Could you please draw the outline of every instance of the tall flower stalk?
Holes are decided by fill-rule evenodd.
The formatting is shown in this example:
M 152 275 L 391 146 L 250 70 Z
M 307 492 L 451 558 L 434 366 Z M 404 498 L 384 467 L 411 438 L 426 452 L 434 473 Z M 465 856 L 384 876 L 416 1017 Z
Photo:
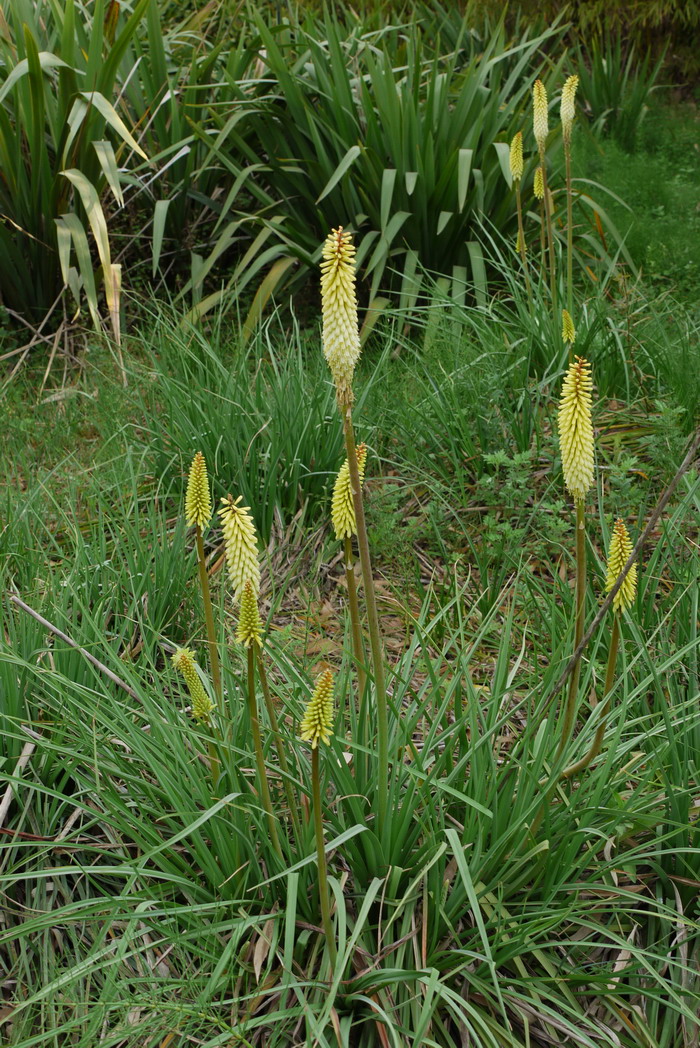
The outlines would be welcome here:
M 575 96 L 579 81 L 577 74 L 567 77 L 562 93 L 560 111 L 565 159 L 567 210 L 567 306 L 569 315 L 573 315 L 573 200 L 571 174 L 571 140 L 573 123 L 575 116 Z
M 550 287 L 552 302 L 552 307 L 556 316 L 557 308 L 556 278 L 551 198 L 548 188 L 546 165 L 546 141 L 549 130 L 547 92 L 541 80 L 535 80 L 533 91 L 533 130 L 539 152 L 545 220 L 546 224 L 549 260 Z
M 290 773 L 276 712 L 268 684 L 263 657 L 263 629 L 257 599 L 251 581 L 247 580 L 244 585 L 236 634 L 236 640 L 248 649 L 254 649 L 258 673 L 278 758 L 279 766 L 289 811 L 297 839 L 301 839 L 301 830 L 297 813 L 297 807 L 291 785 Z
M 539 202 L 540 226 L 540 243 L 541 269 L 542 279 L 546 279 L 545 273 L 547 264 L 546 245 L 546 224 L 544 194 L 544 184 L 542 167 L 538 165 L 534 173 L 533 186 L 533 193 L 535 197 Z
M 352 540 L 357 530 L 349 463 L 346 458 L 337 476 L 332 497 L 331 516 L 336 538 L 344 542 L 344 564 L 350 614 L 354 653 L 356 665 L 360 700 L 364 697 L 366 684 L 365 659 L 354 567 L 355 561 Z M 358 474 L 361 485 L 363 481 L 367 450 L 366 445 L 362 444 L 357 447 Z
M 253 738 L 262 804 L 265 810 L 270 837 L 273 847 L 279 858 L 284 859 L 279 839 L 276 822 L 273 812 L 268 779 L 266 771 L 255 688 L 255 652 L 252 646 L 247 650 L 247 701 L 249 716 Z
M 235 599 L 241 606 L 236 638 L 247 647 L 247 703 L 254 745 L 261 801 L 266 814 L 269 832 L 273 847 L 279 858 L 283 857 L 273 810 L 263 750 L 255 686 L 256 649 L 259 645 L 262 630 L 257 605 L 260 580 L 257 541 L 254 525 L 248 507 L 239 505 L 241 497 L 235 500 L 230 495 L 223 499 L 219 512 L 224 536 L 226 563 Z
M 512 180 L 515 188 L 518 226 L 518 248 L 521 258 L 528 297 L 532 305 L 532 296 L 526 258 L 526 246 L 522 211 L 521 182 L 524 168 L 522 132 L 518 131 L 513 138 L 510 145 L 509 162 Z
M 331 232 L 324 243 L 321 267 L 321 286 L 324 354 L 329 365 L 336 389 L 336 397 L 342 420 L 356 523 L 358 548 L 362 571 L 377 707 L 378 765 L 377 806 L 378 836 L 382 839 L 387 818 L 388 796 L 388 716 L 384 664 L 377 607 L 352 419 L 353 390 L 352 381 L 355 367 L 360 354 L 360 345 L 355 288 L 355 251 L 350 234 L 339 227 Z
M 330 669 L 326 669 L 318 677 L 314 691 L 305 711 L 300 727 L 300 738 L 304 741 L 310 742 L 312 747 L 312 795 L 314 826 L 317 855 L 320 906 L 324 931 L 332 969 L 336 967 L 337 959 L 334 930 L 331 920 L 330 895 L 328 886 L 327 869 L 324 844 L 323 815 L 320 779 L 319 743 L 328 744 L 332 735 L 333 713 L 333 676 Z
M 202 594 L 214 691 L 220 708 L 222 704 L 222 681 L 213 611 L 203 541 L 203 532 L 211 519 L 212 511 L 206 462 L 202 453 L 198 451 L 194 456 L 189 473 L 185 504 L 185 516 L 188 527 L 195 526 L 196 543 L 199 577 Z
M 576 570 L 574 651 L 578 647 L 583 636 L 585 611 L 586 575 L 585 516 L 584 499 L 594 480 L 594 443 L 591 410 L 591 398 L 592 382 L 589 362 L 578 356 L 570 366 L 564 380 L 558 416 L 559 439 L 565 485 L 574 500 L 576 516 Z M 573 728 L 579 684 L 580 661 L 570 678 L 558 755 L 563 752 Z
M 592 744 L 583 758 L 566 768 L 561 777 L 570 778 L 586 768 L 598 755 L 602 748 L 610 707 L 620 636 L 620 625 L 621 615 L 633 605 L 636 596 L 637 566 L 633 564 L 613 600 L 612 612 L 613 620 L 604 687 L 603 706 Z M 632 552 L 632 542 L 623 520 L 617 519 L 615 523 L 607 560 L 606 583 L 606 593 L 610 593 Z

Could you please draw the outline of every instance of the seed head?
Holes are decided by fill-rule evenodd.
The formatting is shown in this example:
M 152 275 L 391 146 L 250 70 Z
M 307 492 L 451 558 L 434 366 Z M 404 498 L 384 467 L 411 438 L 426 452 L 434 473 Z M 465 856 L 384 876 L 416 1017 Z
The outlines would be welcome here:
M 633 546 L 626 527 L 622 519 L 616 519 L 607 559 L 606 586 L 606 593 L 610 592 L 622 571 L 633 550 Z M 613 611 L 617 613 L 627 611 L 634 602 L 636 594 L 637 574 L 637 565 L 633 564 L 626 576 L 620 588 L 613 599 Z
M 244 585 L 241 600 L 239 619 L 236 635 L 236 640 L 248 648 L 254 643 L 261 647 L 262 626 L 256 597 L 251 581 L 247 580 Z
M 331 669 L 325 669 L 317 679 L 313 694 L 306 708 L 300 727 L 300 738 L 311 743 L 313 750 L 317 747 L 319 741 L 328 744 L 332 735 L 333 713 L 333 677 Z
M 573 321 L 569 312 L 565 308 L 562 311 L 562 337 L 564 342 L 567 343 L 574 344 L 576 335 Z
M 594 479 L 594 444 L 591 414 L 591 398 L 592 382 L 589 362 L 578 356 L 569 366 L 563 385 L 558 417 L 559 439 L 565 484 L 569 492 L 577 503 L 583 500 Z
M 511 141 L 509 159 L 511 176 L 514 182 L 519 182 L 523 174 L 523 151 L 522 132 L 518 131 Z
M 197 526 L 203 529 L 211 519 L 212 511 L 207 471 L 204 457 L 201 452 L 197 452 L 192 462 L 189 473 L 185 502 L 185 515 L 187 526 Z
M 560 112 L 562 127 L 562 132 L 565 145 L 569 145 L 571 139 L 572 127 L 575 114 L 575 96 L 579 81 L 578 75 L 573 75 L 568 77 L 562 91 Z
M 219 510 L 224 538 L 226 560 L 229 578 L 233 587 L 235 600 L 240 602 L 246 582 L 250 582 L 256 599 L 259 592 L 260 572 L 258 557 L 257 539 L 252 518 L 249 512 L 249 507 L 239 506 L 242 496 L 235 500 L 229 495 L 222 500 L 222 505 Z
M 176 669 L 182 674 L 192 701 L 192 715 L 196 720 L 208 723 L 212 712 L 215 707 L 209 698 L 200 678 L 193 652 L 187 648 L 177 648 L 171 660 Z
M 350 234 L 337 227 L 327 238 L 323 247 L 321 271 L 322 326 L 323 350 L 334 380 L 338 404 L 342 407 L 350 406 L 353 402 L 352 382 L 354 370 L 361 351 L 359 335 L 355 286 L 355 250 Z
M 538 166 L 535 171 L 533 189 L 535 197 L 539 200 L 544 200 L 544 175 L 542 166 Z
M 356 533 L 356 522 L 348 458 L 346 458 L 336 478 L 332 499 L 331 516 L 336 538 L 342 540 L 350 537 Z M 358 471 L 361 485 L 364 477 L 367 449 L 365 444 L 361 444 L 356 448 Z
M 545 148 L 548 131 L 548 106 L 546 90 L 542 82 L 538 78 L 535 82 L 533 90 L 533 129 L 538 148 L 541 156 L 543 156 Z

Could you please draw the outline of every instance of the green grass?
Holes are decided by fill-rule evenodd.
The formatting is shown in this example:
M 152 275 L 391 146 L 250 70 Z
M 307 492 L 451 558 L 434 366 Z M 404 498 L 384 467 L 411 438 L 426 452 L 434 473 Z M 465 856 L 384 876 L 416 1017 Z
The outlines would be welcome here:
M 245 350 L 233 331 L 187 329 L 165 308 L 150 307 L 132 330 L 128 388 L 108 353 L 97 354 L 68 379 L 71 395 L 37 403 L 30 384 L 8 386 L 4 404 L 14 432 L 3 498 L 0 562 L 5 591 L 0 649 L 1 768 L 11 794 L 0 861 L 3 890 L 3 956 L 13 1007 L 0 1020 L 4 1044 L 30 1046 L 294 1045 L 522 1048 L 550 1043 L 661 1048 L 690 1048 L 697 1033 L 700 853 L 696 804 L 700 726 L 698 671 L 698 476 L 688 473 L 644 556 L 636 605 L 623 622 L 623 646 L 603 753 L 574 783 L 557 783 L 559 770 L 585 753 L 596 730 L 609 627 L 595 636 L 583 665 L 576 733 L 558 759 L 560 700 L 552 687 L 572 647 L 572 512 L 563 491 L 553 424 L 564 361 L 545 318 L 533 326 L 518 282 L 481 311 L 435 301 L 440 321 L 405 334 L 401 316 L 377 330 L 365 349 L 357 380 L 357 437 L 368 440 L 367 500 L 389 670 L 389 831 L 384 841 L 373 831 L 377 776 L 375 708 L 370 691 L 357 695 L 338 553 L 327 522 L 331 484 L 343 457 L 340 427 L 316 329 L 303 332 L 276 315 Z M 688 313 L 666 326 L 664 308 L 649 299 L 638 322 L 601 297 L 581 309 L 580 335 L 597 377 L 598 490 L 589 503 L 589 622 L 602 592 L 604 554 L 614 516 L 624 514 L 634 537 L 676 467 L 694 422 L 692 401 L 678 407 L 678 359 L 698 368 L 697 324 Z M 223 661 L 225 699 L 213 737 L 222 765 L 216 788 L 206 766 L 209 730 L 195 726 L 169 657 L 173 645 L 191 643 L 205 666 L 205 640 L 192 539 L 181 520 L 187 467 L 200 447 L 207 456 L 216 494 L 244 492 L 264 537 L 262 609 L 269 622 L 265 655 L 302 829 L 293 834 L 269 730 L 264 741 L 284 861 L 271 848 L 257 791 L 244 690 L 244 659 L 236 644 L 217 527 L 205 534 Z M 310 754 L 296 732 L 318 663 L 325 659 L 337 670 L 334 736 L 321 761 L 325 828 L 339 961 L 333 974 L 320 927 L 310 804 Z M 136 699 L 10 602 L 14 591 L 119 676 Z
M 697 321 L 700 294 L 700 212 L 698 208 L 697 171 L 700 148 L 700 123 L 695 106 L 687 104 L 682 106 L 661 105 L 652 108 L 642 126 L 638 151 L 631 154 L 623 150 L 613 140 L 605 139 L 597 146 L 589 136 L 579 135 L 576 141 L 575 167 L 586 177 L 594 178 L 619 196 L 632 211 L 611 202 L 609 209 L 636 264 L 642 269 L 642 279 L 656 295 L 668 295 L 670 314 L 676 301 L 682 303 Z
M 372 684 L 358 695 L 341 554 L 328 522 L 333 479 L 344 458 L 342 433 L 316 322 L 301 329 L 293 313 L 276 310 L 248 343 L 222 316 L 196 328 L 155 300 L 136 302 L 127 330 L 127 387 L 109 350 L 94 343 L 78 365 L 39 350 L 1 392 L 8 446 L 0 496 L 0 789 L 1 957 L 8 1005 L 0 1011 L 0 1040 L 10 1048 L 159 1048 L 317 1045 L 321 1048 L 541 1048 L 553 1042 L 599 1048 L 695 1048 L 700 994 L 699 680 L 700 490 L 697 465 L 686 474 L 643 553 L 636 603 L 622 622 L 622 645 L 603 750 L 588 770 L 569 782 L 559 772 L 586 754 L 599 723 L 610 622 L 595 635 L 583 659 L 575 732 L 559 755 L 562 698 L 554 689 L 572 644 L 574 521 L 562 484 L 555 418 L 567 353 L 541 284 L 530 307 L 514 255 L 494 238 L 497 292 L 477 308 L 450 297 L 442 281 L 408 327 L 405 312 L 386 313 L 364 346 L 356 381 L 355 430 L 369 446 L 365 499 L 387 661 L 389 717 L 388 829 L 376 833 L 377 721 Z M 608 141 L 594 153 L 582 127 L 576 132 L 578 175 L 598 180 L 632 205 L 609 204 L 642 275 L 637 282 L 610 268 L 598 288 L 578 288 L 576 350 L 592 361 L 597 485 L 587 503 L 588 623 L 600 604 L 612 521 L 622 515 L 634 539 L 675 471 L 700 417 L 700 340 L 690 166 L 696 123 L 687 110 L 648 115 L 641 153 L 628 156 Z M 262 538 L 261 610 L 267 626 L 264 654 L 301 831 L 295 832 L 266 715 L 262 716 L 265 752 L 283 857 L 273 851 L 260 799 L 245 694 L 245 654 L 238 646 L 219 528 L 213 523 L 204 535 L 223 666 L 224 702 L 212 729 L 192 722 L 187 695 L 169 660 L 174 646 L 188 644 L 206 668 L 206 643 L 193 540 L 182 519 L 187 470 L 197 449 L 205 453 L 215 496 L 243 494 Z M 332 972 L 318 905 L 309 748 L 298 740 L 298 726 L 318 669 L 327 661 L 336 672 L 334 736 L 321 755 L 322 798 L 338 963 Z M 16 594 L 121 679 L 121 685 L 13 602 Z M 215 786 L 206 761 L 213 745 L 221 765 Z

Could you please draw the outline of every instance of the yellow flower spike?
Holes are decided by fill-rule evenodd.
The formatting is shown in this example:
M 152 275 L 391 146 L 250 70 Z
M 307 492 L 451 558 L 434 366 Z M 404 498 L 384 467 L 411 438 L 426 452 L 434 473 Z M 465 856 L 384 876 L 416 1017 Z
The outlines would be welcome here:
M 591 412 L 591 398 L 592 382 L 589 362 L 578 356 L 569 366 L 563 385 L 558 416 L 559 439 L 565 484 L 576 503 L 582 502 L 594 479 L 594 443 Z
M 568 310 L 564 309 L 562 311 L 562 337 L 564 342 L 572 344 L 575 342 L 576 334 L 572 318 Z
M 544 181 L 543 170 L 541 166 L 538 166 L 535 172 L 534 179 L 533 190 L 535 197 L 539 200 L 544 200 Z
M 336 478 L 332 499 L 331 516 L 336 538 L 342 540 L 350 537 L 356 533 L 356 522 L 348 459 L 346 458 Z M 366 444 L 361 444 L 356 448 L 359 478 L 361 483 L 363 482 L 367 451 Z
M 622 571 L 633 550 L 633 546 L 627 529 L 622 519 L 616 519 L 607 559 L 606 584 L 606 593 L 610 592 Z M 637 573 L 637 565 L 633 564 L 613 600 L 613 612 L 625 612 L 633 605 L 636 595 Z
M 575 96 L 579 81 L 578 75 L 573 75 L 568 77 L 562 91 L 560 111 L 563 137 L 566 145 L 570 144 L 573 122 L 575 115 Z
M 313 750 L 317 747 L 319 741 L 328 744 L 332 735 L 333 713 L 333 675 L 331 669 L 325 669 L 317 679 L 314 691 L 305 711 L 300 727 L 300 738 L 311 743 Z
M 338 404 L 342 407 L 352 406 L 354 398 L 352 387 L 353 373 L 361 351 L 359 333 L 355 287 L 355 251 L 351 235 L 339 227 L 331 232 L 324 243 L 321 267 L 322 326 L 323 350 L 334 380 Z
M 225 545 L 226 562 L 230 581 L 233 587 L 235 600 L 240 601 L 245 587 L 246 582 L 250 582 L 256 599 L 259 592 L 260 580 L 257 539 L 252 518 L 249 512 L 249 507 L 239 506 L 242 496 L 235 500 L 229 495 L 222 499 L 222 505 L 218 512 L 221 519 Z
M 182 674 L 192 701 L 192 715 L 196 720 L 208 723 L 214 706 L 206 692 L 199 675 L 193 652 L 187 648 L 177 648 L 172 658 L 172 663 L 178 671 Z
M 247 580 L 243 588 L 238 625 L 236 633 L 236 640 L 248 648 L 253 644 L 262 645 L 262 626 L 256 597 L 251 581 Z
M 509 158 L 510 170 L 513 182 L 519 182 L 522 177 L 524 168 L 523 159 L 523 149 L 522 132 L 518 131 L 511 141 Z
M 539 152 L 543 155 L 545 148 L 549 127 L 548 126 L 548 106 L 546 90 L 542 82 L 538 78 L 535 82 L 533 90 L 533 129 Z
M 194 457 L 189 472 L 185 503 L 185 519 L 188 527 L 197 526 L 203 530 L 211 519 L 212 509 L 209 488 L 209 483 L 205 459 L 201 452 L 197 452 Z

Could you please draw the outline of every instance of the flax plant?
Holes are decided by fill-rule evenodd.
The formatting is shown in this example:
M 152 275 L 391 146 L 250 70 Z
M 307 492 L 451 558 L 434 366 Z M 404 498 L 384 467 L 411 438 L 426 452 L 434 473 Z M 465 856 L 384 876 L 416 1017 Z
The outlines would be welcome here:
M 337 403 L 343 423 L 350 483 L 355 514 L 357 539 L 362 570 L 377 706 L 378 762 L 378 832 L 382 839 L 387 816 L 388 796 L 388 722 L 386 689 L 383 656 L 376 600 L 352 418 L 353 391 L 352 380 L 355 367 L 360 354 L 360 345 L 355 288 L 355 251 L 350 234 L 339 227 L 331 232 L 324 243 L 321 267 L 321 287 L 324 354 L 329 365 L 335 386 Z
M 257 541 L 253 521 L 248 507 L 241 506 L 242 496 L 235 500 L 228 494 L 219 510 L 224 538 L 226 563 L 230 581 L 234 591 L 234 599 L 242 604 L 236 638 L 247 646 L 247 701 L 255 752 L 261 799 L 266 814 L 270 836 L 275 851 L 282 860 L 282 852 L 272 807 L 268 778 L 266 772 L 255 687 L 256 650 L 260 643 L 261 627 L 257 605 L 260 580 Z
M 314 691 L 305 711 L 300 727 L 299 735 L 302 740 L 312 743 L 312 796 L 315 837 L 316 841 L 320 903 L 323 926 L 331 963 L 331 970 L 335 967 L 337 960 L 334 930 L 331 920 L 331 913 L 324 842 L 323 817 L 320 780 L 319 743 L 328 744 L 332 734 L 333 712 L 333 675 L 331 669 L 325 669 L 317 679 Z
M 332 522 L 336 538 L 344 542 L 344 563 L 353 640 L 353 647 L 357 669 L 359 693 L 361 700 L 365 695 L 366 675 L 364 665 L 364 652 L 354 567 L 355 560 L 351 541 L 357 530 L 349 463 L 346 458 L 337 476 L 333 492 L 331 511 Z M 363 483 L 367 451 L 365 443 L 357 446 L 357 459 L 359 482 Z
M 221 674 L 213 611 L 203 541 L 203 533 L 212 516 L 212 510 L 206 462 L 202 453 L 198 451 L 194 456 L 189 472 L 185 503 L 185 517 L 188 527 L 195 526 L 196 544 L 199 576 L 202 594 L 214 690 L 220 707 L 222 703 L 222 689 Z
M 549 130 L 547 93 L 543 83 L 539 79 L 535 81 L 533 92 L 533 130 L 540 158 L 541 184 L 547 235 L 549 262 L 550 286 L 553 309 L 556 315 L 557 304 L 556 299 L 556 280 L 551 198 L 548 188 L 546 168 L 546 142 Z
M 635 600 L 637 579 L 637 566 L 633 564 L 613 600 L 612 609 L 613 620 L 604 687 L 603 706 L 593 741 L 587 753 L 578 761 L 566 768 L 561 777 L 569 778 L 586 769 L 601 751 L 609 712 L 620 638 L 620 616 L 631 607 Z M 606 582 L 605 590 L 608 594 L 613 588 L 633 550 L 632 543 L 624 521 L 618 518 L 615 522 L 607 559 Z
M 578 356 L 569 366 L 563 385 L 558 416 L 559 440 L 565 485 L 574 500 L 576 515 L 576 582 L 574 651 L 579 645 L 583 636 L 586 586 L 585 497 L 594 480 L 594 443 L 591 412 L 591 398 L 592 382 L 589 362 Z M 579 683 L 580 660 L 570 678 L 561 737 L 558 750 L 558 757 L 563 752 L 573 727 Z
M 523 149 L 522 132 L 518 131 L 513 138 L 510 145 L 509 162 L 511 176 L 515 187 L 518 225 L 518 241 L 517 248 L 520 253 L 529 301 L 532 306 L 532 296 L 526 258 L 526 246 L 522 211 L 521 182 L 524 168 L 523 159 Z
M 569 314 L 573 315 L 573 200 L 571 176 L 571 140 L 573 123 L 575 116 L 575 96 L 579 81 L 577 74 L 567 77 L 562 93 L 560 111 L 565 160 L 567 211 L 567 305 Z

